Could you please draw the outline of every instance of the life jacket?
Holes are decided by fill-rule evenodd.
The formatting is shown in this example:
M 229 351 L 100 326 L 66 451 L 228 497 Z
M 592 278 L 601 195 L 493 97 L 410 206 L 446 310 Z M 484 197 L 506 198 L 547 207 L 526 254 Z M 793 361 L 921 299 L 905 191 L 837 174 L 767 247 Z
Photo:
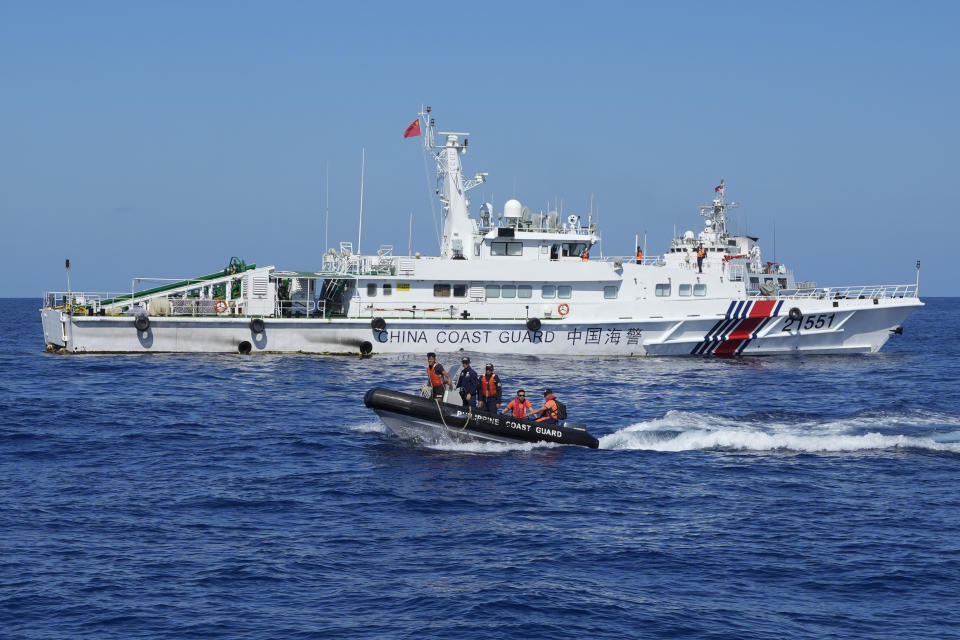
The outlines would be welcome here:
M 523 418 L 526 413 L 533 408 L 528 399 L 524 398 L 522 402 L 518 402 L 519 398 L 515 397 L 508 405 L 508 409 L 512 409 L 512 416 L 518 418 Z
M 545 403 L 545 408 L 541 414 L 541 417 L 537 420 L 540 421 L 550 418 L 557 420 L 558 416 L 557 406 L 554 395 L 550 395 Z
M 643 255 L 642 250 L 638 249 L 636 253 L 636 260 L 642 260 Z
M 428 375 L 431 386 L 435 387 L 444 385 L 444 379 L 442 373 L 442 366 L 441 369 L 441 373 L 437 375 L 434 371 L 435 367 L 440 363 L 434 363 L 434 366 L 428 365 L 427 367 Z
M 704 257 L 706 252 L 705 250 L 701 248 L 702 249 L 698 249 L 697 253 L 697 257 L 699 258 L 703 258 Z
M 589 261 L 589 253 L 585 251 L 581 254 L 581 260 L 585 262 L 588 261 Z
M 493 398 L 497 396 L 497 375 L 494 374 L 490 376 L 484 375 L 480 381 L 480 395 L 489 398 Z

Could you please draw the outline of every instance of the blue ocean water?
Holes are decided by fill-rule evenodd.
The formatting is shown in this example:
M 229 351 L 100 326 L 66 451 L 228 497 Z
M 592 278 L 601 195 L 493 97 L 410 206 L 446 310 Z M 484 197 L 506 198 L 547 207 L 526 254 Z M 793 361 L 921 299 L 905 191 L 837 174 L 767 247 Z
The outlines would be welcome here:
M 494 359 L 507 388 L 550 386 L 601 441 L 601 450 L 554 446 L 464 445 L 423 449 L 391 437 L 361 400 L 370 385 L 412 390 L 423 381 L 422 357 L 106 355 L 69 356 L 44 354 L 37 300 L 0 299 L 0 636 L 7 638 L 837 638 L 956 638 L 960 621 L 960 398 L 960 299 L 933 298 L 879 354 L 869 356 L 721 359 Z M 440 361 L 453 365 L 460 354 L 440 353 Z

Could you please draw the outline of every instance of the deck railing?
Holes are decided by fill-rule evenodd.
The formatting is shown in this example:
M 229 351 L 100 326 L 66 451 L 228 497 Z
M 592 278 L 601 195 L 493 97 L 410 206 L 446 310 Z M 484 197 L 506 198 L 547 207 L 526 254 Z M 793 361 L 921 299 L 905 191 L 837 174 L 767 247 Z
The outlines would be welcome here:
M 776 297 L 794 299 L 863 299 L 886 298 L 918 298 L 918 285 L 914 284 L 888 285 L 867 285 L 832 287 L 794 289 L 790 290 L 783 289 L 778 291 Z M 753 290 L 747 293 L 752 297 L 765 297 L 761 292 Z

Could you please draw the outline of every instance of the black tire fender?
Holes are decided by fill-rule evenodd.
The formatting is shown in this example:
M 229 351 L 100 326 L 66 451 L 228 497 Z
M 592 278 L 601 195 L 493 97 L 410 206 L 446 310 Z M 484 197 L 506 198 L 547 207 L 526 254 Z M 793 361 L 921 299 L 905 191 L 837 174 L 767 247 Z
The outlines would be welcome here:
M 385 320 L 381 317 L 376 317 L 371 320 L 371 325 L 372 329 L 379 332 L 385 330 L 386 324 Z
M 252 318 L 249 324 L 251 332 L 255 334 L 260 334 L 264 332 L 265 328 L 265 324 L 263 319 L 259 318 Z
M 137 330 L 141 332 L 148 331 L 150 324 L 149 318 L 145 315 L 137 315 L 134 321 L 134 324 Z
M 359 351 L 361 356 L 366 356 L 370 355 L 373 349 L 372 343 L 368 341 L 362 341 L 359 346 Z
M 789 319 L 794 321 L 798 321 L 802 319 L 803 315 L 801 311 L 798 307 L 794 307 L 789 310 L 788 315 Z
M 246 355 L 250 354 L 252 350 L 252 346 L 249 341 L 243 340 L 238 345 L 238 352 L 241 354 Z
M 536 332 L 541 330 L 542 324 L 541 320 L 535 317 L 533 318 L 529 318 L 526 322 L 526 326 L 529 331 Z

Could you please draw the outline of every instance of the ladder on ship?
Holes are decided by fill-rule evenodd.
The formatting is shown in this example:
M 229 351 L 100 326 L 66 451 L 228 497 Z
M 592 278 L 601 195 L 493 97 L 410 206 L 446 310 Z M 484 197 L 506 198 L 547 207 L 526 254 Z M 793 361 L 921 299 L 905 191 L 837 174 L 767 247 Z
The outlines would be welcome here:
M 320 298 L 324 304 L 324 317 L 328 318 L 337 315 L 344 315 L 343 298 L 347 283 L 346 279 L 340 278 L 324 279 Z

